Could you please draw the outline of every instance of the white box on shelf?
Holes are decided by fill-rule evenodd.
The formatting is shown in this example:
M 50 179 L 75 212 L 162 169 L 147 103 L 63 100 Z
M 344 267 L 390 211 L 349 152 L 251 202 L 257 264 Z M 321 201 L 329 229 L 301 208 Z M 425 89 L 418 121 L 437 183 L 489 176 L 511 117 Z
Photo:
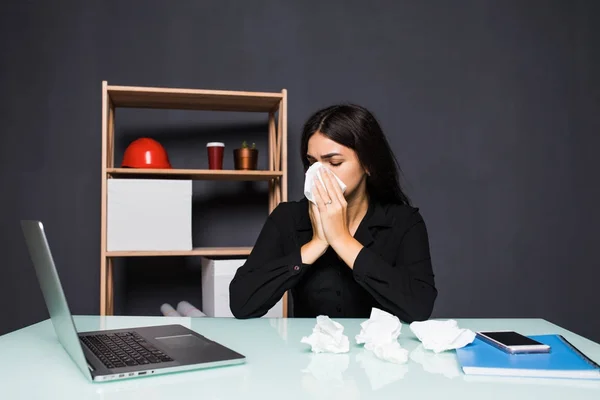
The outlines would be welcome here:
M 202 311 L 210 317 L 233 317 L 230 307 L 229 298 L 229 286 L 238 268 L 245 263 L 246 259 L 214 259 L 206 257 L 201 257 L 202 269 Z M 262 317 L 283 317 L 283 299 L 281 299 Z
M 134 179 L 108 179 L 107 186 L 107 251 L 183 251 L 192 250 L 192 180 Z

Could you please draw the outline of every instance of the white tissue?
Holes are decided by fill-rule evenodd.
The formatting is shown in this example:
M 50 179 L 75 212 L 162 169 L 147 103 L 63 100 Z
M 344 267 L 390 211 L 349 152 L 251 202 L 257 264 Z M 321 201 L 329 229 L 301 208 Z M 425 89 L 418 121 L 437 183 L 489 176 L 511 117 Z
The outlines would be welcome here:
M 325 188 L 325 184 L 322 179 L 317 172 L 321 168 L 325 169 L 326 168 L 321 162 L 316 162 L 310 166 L 305 175 L 304 193 L 307 199 L 312 202 L 316 204 L 313 196 L 312 189 L 313 181 L 317 176 Z M 334 173 L 333 175 L 337 181 L 340 186 L 342 193 L 346 191 L 346 186 Z
M 410 324 L 410 328 L 415 335 L 422 343 L 424 348 L 438 353 L 449 350 L 461 348 L 471 343 L 475 338 L 475 333 L 468 329 L 460 329 L 455 320 L 440 321 L 432 320 L 427 321 L 416 321 Z
M 333 353 L 345 353 L 349 351 L 349 340 L 347 336 L 343 334 L 344 327 L 342 325 L 326 316 L 322 315 L 316 317 L 317 321 L 311 336 L 301 338 L 301 342 L 311 345 L 311 350 L 316 353 L 328 352 Z
M 402 326 L 400 320 L 395 316 L 377 308 L 372 308 L 371 314 L 369 319 L 361 324 L 361 332 L 355 338 L 358 344 L 365 344 L 365 349 L 372 351 L 375 356 L 381 359 L 395 363 L 402 364 L 408 362 L 408 351 L 402 348 L 397 340 Z

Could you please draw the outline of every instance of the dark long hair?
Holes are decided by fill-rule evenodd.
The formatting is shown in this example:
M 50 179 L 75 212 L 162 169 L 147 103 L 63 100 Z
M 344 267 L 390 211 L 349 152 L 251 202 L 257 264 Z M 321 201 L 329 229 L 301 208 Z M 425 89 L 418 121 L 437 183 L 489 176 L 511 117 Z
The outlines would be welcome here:
M 300 151 L 305 172 L 309 167 L 309 162 L 307 158 L 308 142 L 312 135 L 319 132 L 334 141 L 355 151 L 361 164 L 370 174 L 367 178 L 367 189 L 369 196 L 383 203 L 410 204 L 410 200 L 402 189 L 399 180 L 400 168 L 397 161 L 379 124 L 373 114 L 363 107 L 352 104 L 341 104 L 332 106 L 319 110 L 308 119 L 303 128 Z

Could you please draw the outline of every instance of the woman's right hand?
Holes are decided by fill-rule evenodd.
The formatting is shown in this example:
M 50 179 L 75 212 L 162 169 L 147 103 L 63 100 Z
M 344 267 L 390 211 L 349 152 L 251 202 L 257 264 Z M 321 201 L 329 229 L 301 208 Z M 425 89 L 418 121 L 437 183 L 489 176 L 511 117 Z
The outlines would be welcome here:
M 311 202 L 309 204 L 309 214 L 313 229 L 313 238 L 312 240 L 317 242 L 325 246 L 330 246 L 326 239 L 323 229 L 319 212 L 317 205 Z
M 312 264 L 325 253 L 329 245 L 325 237 L 321 222 L 320 215 L 317 206 L 310 201 L 309 208 L 309 213 L 311 222 L 313 229 L 313 238 L 301 248 L 301 256 L 303 264 Z

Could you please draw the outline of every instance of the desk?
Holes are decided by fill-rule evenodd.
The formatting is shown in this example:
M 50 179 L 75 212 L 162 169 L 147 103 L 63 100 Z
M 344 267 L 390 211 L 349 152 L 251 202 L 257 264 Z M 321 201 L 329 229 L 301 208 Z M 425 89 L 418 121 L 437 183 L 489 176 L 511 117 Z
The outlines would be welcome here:
M 243 365 L 102 383 L 92 383 L 87 380 L 58 343 L 51 322 L 47 320 L 0 337 L 0 368 L 1 398 L 6 399 L 153 399 L 285 399 L 345 399 L 460 399 L 600 399 L 600 381 L 483 377 L 465 376 L 458 366 L 454 352 L 435 354 L 424 350 L 407 325 L 403 325 L 399 340 L 401 345 L 411 352 L 408 364 L 399 365 L 381 361 L 355 343 L 354 337 L 360 330 L 361 319 L 335 319 L 343 325 L 351 343 L 350 352 L 345 354 L 312 354 L 308 345 L 300 343 L 301 336 L 310 335 L 316 319 L 268 319 L 238 320 L 226 318 L 208 318 L 92 316 L 74 316 L 78 331 L 85 331 L 176 323 L 180 323 L 247 356 L 247 363 Z M 596 361 L 600 362 L 600 345 L 544 320 L 534 319 L 458 319 L 459 326 L 476 330 L 513 329 L 526 334 L 560 333 Z

